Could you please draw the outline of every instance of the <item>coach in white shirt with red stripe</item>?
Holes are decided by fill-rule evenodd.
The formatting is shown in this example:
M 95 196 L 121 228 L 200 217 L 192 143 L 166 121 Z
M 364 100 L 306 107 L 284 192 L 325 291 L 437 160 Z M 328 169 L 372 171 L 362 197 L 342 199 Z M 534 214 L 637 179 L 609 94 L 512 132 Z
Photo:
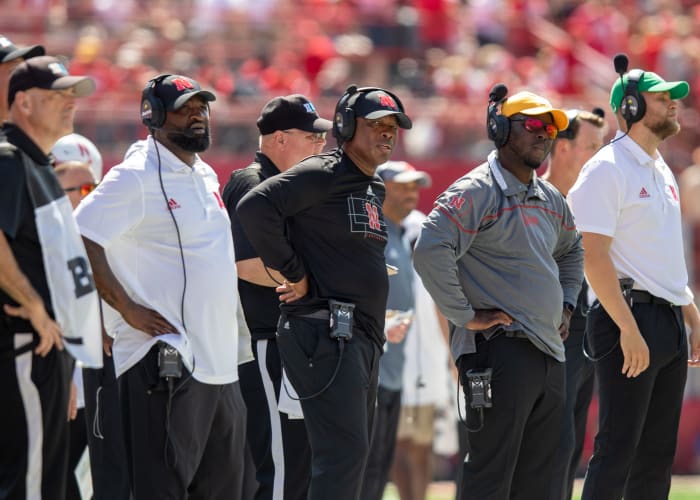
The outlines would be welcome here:
M 141 118 L 152 134 L 131 146 L 123 162 L 111 169 L 96 190 L 79 205 L 76 215 L 94 270 L 96 285 L 107 306 L 104 312 L 105 329 L 115 337 L 113 352 L 119 384 L 133 496 L 136 500 L 157 498 L 236 499 L 241 482 L 245 433 L 245 408 L 238 384 L 237 359 L 237 275 L 228 215 L 219 194 L 219 185 L 214 171 L 197 156 L 209 147 L 209 103 L 216 97 L 187 76 L 160 75 L 149 82 L 142 95 Z M 181 376 L 159 373 L 159 353 L 163 342 L 176 349 L 184 365 Z
M 616 81 L 611 90 L 611 105 L 620 127 L 615 139 L 587 162 L 568 196 L 577 226 L 583 237 L 586 276 L 599 301 L 592 306 L 587 319 L 587 337 L 584 343 L 594 361 L 594 368 L 599 384 L 600 415 L 594 453 L 589 463 L 582 498 L 586 500 L 667 498 L 688 365 L 697 366 L 700 355 L 700 315 L 693 301 L 684 261 L 678 188 L 672 173 L 657 149 L 665 139 L 679 132 L 677 100 L 685 97 L 690 89 L 686 82 L 667 82 L 654 73 L 633 70 Z M 685 323 L 691 327 L 689 360 Z

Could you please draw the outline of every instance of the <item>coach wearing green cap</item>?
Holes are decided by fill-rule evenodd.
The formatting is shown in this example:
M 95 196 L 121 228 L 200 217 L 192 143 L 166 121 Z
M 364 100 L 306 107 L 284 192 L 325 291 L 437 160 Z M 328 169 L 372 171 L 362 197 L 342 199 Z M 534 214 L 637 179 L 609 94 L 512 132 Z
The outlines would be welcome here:
M 667 498 L 688 366 L 700 366 L 700 316 L 689 287 L 684 260 L 678 187 L 670 169 L 657 149 L 664 140 L 680 131 L 678 100 L 687 96 L 690 88 L 686 82 L 667 82 L 655 73 L 632 70 L 615 82 L 611 91 L 611 104 L 620 128 L 615 138 L 588 161 L 568 196 L 585 249 L 585 273 L 598 299 L 589 312 L 584 347 L 592 359 L 599 384 L 599 431 L 595 439 L 594 454 L 589 463 L 582 498 L 586 500 Z M 691 327 L 689 355 L 685 324 Z

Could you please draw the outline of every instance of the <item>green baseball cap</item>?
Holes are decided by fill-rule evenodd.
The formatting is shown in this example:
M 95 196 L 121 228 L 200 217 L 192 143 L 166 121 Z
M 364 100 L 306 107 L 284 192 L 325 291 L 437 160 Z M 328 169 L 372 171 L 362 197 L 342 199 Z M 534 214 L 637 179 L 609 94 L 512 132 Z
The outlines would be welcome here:
M 676 100 L 684 98 L 689 94 L 689 84 L 684 81 L 679 81 L 667 82 L 657 74 L 652 72 L 644 72 L 638 84 L 638 88 L 639 92 L 669 92 L 672 100 Z M 629 73 L 622 76 L 622 82 L 618 77 L 612 87 L 610 97 L 610 102 L 613 112 L 617 112 L 619 106 L 622 101 L 623 95 L 623 84 L 626 89 Z

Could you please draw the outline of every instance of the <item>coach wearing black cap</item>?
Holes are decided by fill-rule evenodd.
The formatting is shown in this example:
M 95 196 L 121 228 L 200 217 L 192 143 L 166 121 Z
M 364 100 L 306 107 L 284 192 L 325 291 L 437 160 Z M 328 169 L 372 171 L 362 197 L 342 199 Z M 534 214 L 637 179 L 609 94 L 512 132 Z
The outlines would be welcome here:
M 281 392 L 298 394 L 312 451 L 312 475 L 308 498 L 312 500 L 358 500 L 367 457 L 377 394 L 378 362 L 384 343 L 384 322 L 387 299 L 388 279 L 384 256 L 387 233 L 382 211 L 385 192 L 384 185 L 374 171 L 388 160 L 396 146 L 399 128 L 411 128 L 411 122 L 398 98 L 384 89 L 350 86 L 336 105 L 333 130 L 340 147 L 328 153 L 309 157 L 285 172 L 266 180 L 243 197 L 237 208 L 239 220 L 254 249 L 267 266 L 279 272 L 282 284 L 276 288 L 282 303 L 277 332 L 277 344 L 288 381 Z
M 245 432 L 245 407 L 238 383 L 238 338 L 236 274 L 229 219 L 219 193 L 219 184 L 215 172 L 197 155 L 210 146 L 210 103 L 216 97 L 192 79 L 181 75 L 161 75 L 148 82 L 142 93 L 140 112 L 142 123 L 151 131 L 149 136 L 131 146 L 122 163 L 111 168 L 97 188 L 77 207 L 76 218 L 94 269 L 95 283 L 105 303 L 104 320 L 106 332 L 115 338 L 112 350 L 118 384 L 133 499 L 137 500 L 164 498 L 221 500 L 236 499 L 241 489 Z
M 278 399 L 286 394 L 281 386 L 282 370 L 276 339 L 277 322 L 280 314 L 279 301 L 275 289 L 285 279 L 276 271 L 266 268 L 241 227 L 235 208 L 243 196 L 266 179 L 285 171 L 306 157 L 320 153 L 326 142 L 326 134 L 332 127 L 332 121 L 320 118 L 313 104 L 302 94 L 274 97 L 263 108 L 257 121 L 260 148 L 249 167 L 233 172 L 223 192 L 223 198 L 230 214 L 238 274 L 238 286 L 246 320 L 251 331 L 255 360 L 240 366 L 241 388 L 248 410 L 247 439 L 255 463 L 258 485 L 255 500 L 283 498 L 289 500 L 306 499 L 310 477 L 311 453 L 303 420 L 285 413 L 284 405 L 278 405 Z
M 24 60 L 14 69 L 9 82 L 9 120 L 3 124 L 0 148 L 0 289 L 0 387 L 4 402 L 0 420 L 0 498 L 64 498 L 68 455 L 68 402 L 73 360 L 63 349 L 64 344 L 77 358 L 79 346 L 95 341 L 100 353 L 98 297 L 91 276 L 84 247 L 75 227 L 70 205 L 54 173 L 49 154 L 57 139 L 72 132 L 77 97 L 87 95 L 94 90 L 94 82 L 87 77 L 71 76 L 59 60 L 47 55 Z M 82 336 L 82 332 L 92 332 L 92 339 Z
M 7 94 L 9 77 L 15 67 L 23 61 L 27 59 L 46 54 L 44 49 L 41 45 L 36 45 L 20 48 L 13 44 L 7 37 L 0 35 L 0 124 L 9 118 L 9 109 L 7 103 Z

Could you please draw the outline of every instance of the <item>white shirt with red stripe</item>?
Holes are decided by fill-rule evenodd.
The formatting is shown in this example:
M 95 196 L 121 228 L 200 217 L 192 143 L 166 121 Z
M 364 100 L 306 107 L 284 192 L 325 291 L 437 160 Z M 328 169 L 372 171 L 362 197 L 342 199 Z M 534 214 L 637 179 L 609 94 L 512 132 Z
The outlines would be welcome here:
M 635 283 L 634 288 L 644 290 L 678 305 L 688 305 L 694 298 L 688 286 L 688 276 L 684 258 L 679 195 L 678 187 L 672 172 L 657 150 L 655 157 L 649 156 L 634 140 L 618 131 L 614 143 L 605 146 L 585 164 L 575 184 L 569 192 L 568 199 L 579 231 L 599 234 L 611 237 L 610 256 L 620 278 L 633 278 Z
M 155 338 L 130 326 L 118 312 L 107 305 L 104 309 L 104 323 L 108 333 L 115 337 L 113 352 L 118 377 L 140 360 L 158 339 L 166 341 L 178 349 L 196 380 L 210 384 L 225 384 L 237 381 L 238 334 L 236 314 L 238 308 L 236 267 L 228 214 L 219 195 L 219 185 L 215 172 L 198 157 L 191 169 L 160 143 L 157 149 L 151 136 L 146 141 L 139 141 L 131 147 L 123 162 L 110 170 L 96 189 L 77 207 L 76 216 L 81 233 L 104 248 L 111 268 L 129 296 L 136 302 L 157 311 L 179 330 L 180 335 L 169 334 Z M 158 152 L 160 156 L 163 185 L 180 233 L 184 255 L 187 281 L 184 305 L 184 328 L 181 313 L 181 302 L 184 279 L 177 233 L 160 186 Z

